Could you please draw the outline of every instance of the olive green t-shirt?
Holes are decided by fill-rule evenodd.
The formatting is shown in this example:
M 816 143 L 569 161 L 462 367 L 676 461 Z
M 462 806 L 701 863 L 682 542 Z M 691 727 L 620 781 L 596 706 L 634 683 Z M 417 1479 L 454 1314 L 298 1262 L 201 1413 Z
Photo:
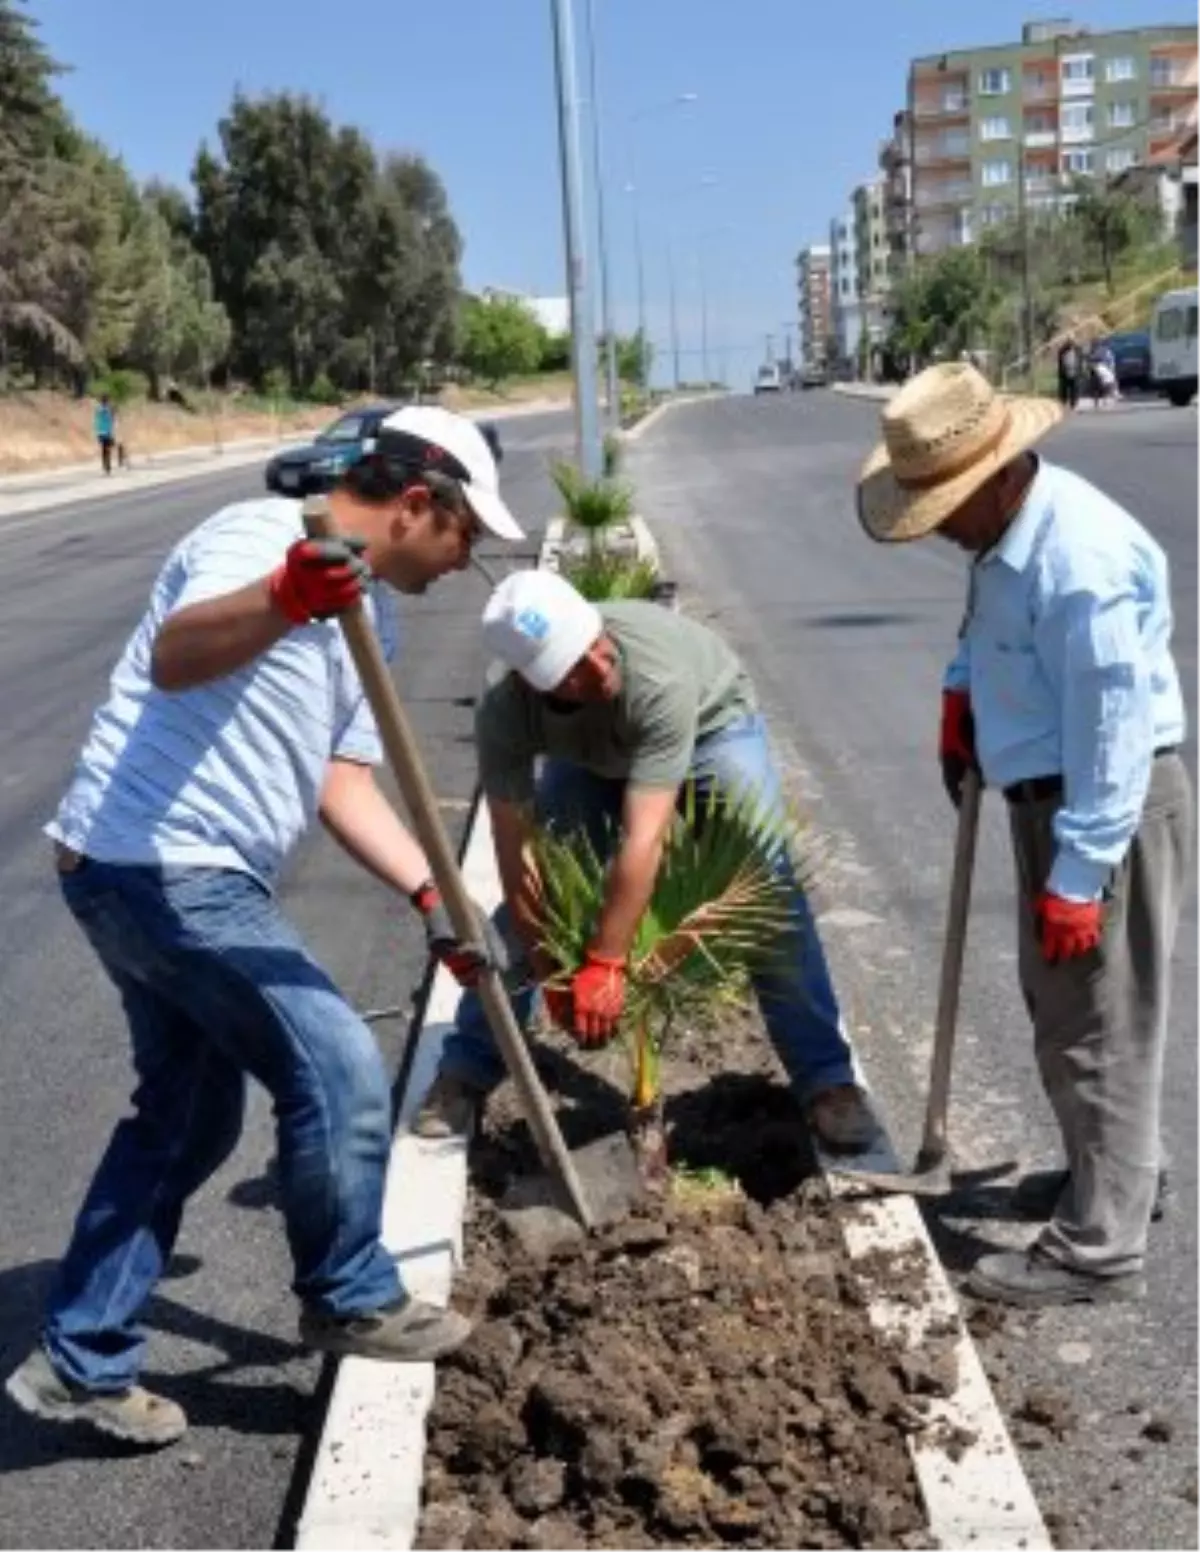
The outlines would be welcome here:
M 652 788 L 677 787 L 687 775 L 697 741 L 757 709 L 753 688 L 738 657 L 720 636 L 705 626 L 652 602 L 624 601 L 599 604 L 606 632 L 620 651 L 622 686 L 615 700 L 566 708 L 556 705 L 512 672 L 486 692 L 476 714 L 476 734 L 482 786 L 489 797 L 521 804 L 532 799 L 534 787 L 534 761 L 539 754 L 565 759 L 597 774 Z

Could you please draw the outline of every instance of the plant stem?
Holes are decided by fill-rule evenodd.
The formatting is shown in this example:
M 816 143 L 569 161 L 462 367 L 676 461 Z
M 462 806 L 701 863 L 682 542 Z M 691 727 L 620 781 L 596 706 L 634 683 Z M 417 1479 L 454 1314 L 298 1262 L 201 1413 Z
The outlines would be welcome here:
M 658 1054 L 649 1035 L 646 1025 L 643 1021 L 638 1024 L 635 1034 L 635 1075 L 633 1104 L 636 1109 L 645 1109 L 653 1104 L 658 1095 Z

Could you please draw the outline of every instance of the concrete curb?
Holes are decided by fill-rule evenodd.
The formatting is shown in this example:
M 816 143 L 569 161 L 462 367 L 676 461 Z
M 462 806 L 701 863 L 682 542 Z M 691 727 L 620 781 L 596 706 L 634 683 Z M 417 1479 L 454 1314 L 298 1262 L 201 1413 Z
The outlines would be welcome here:
M 632 427 L 619 433 L 622 440 L 629 441 L 637 441 L 665 415 L 672 410 L 680 407 L 726 396 L 723 392 L 715 392 L 708 393 L 698 393 L 665 400 L 656 406 Z
M 845 397 L 876 401 L 885 401 L 893 397 L 897 390 L 896 385 L 881 385 L 865 384 L 833 384 L 833 391 Z

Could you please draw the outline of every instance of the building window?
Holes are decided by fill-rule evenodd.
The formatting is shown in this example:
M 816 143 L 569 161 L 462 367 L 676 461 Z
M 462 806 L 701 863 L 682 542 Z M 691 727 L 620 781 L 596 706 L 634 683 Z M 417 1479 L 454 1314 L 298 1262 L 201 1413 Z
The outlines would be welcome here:
M 1061 116 L 1060 129 L 1062 141 L 1078 141 L 1092 138 L 1094 127 L 1094 106 L 1091 101 L 1063 105 Z
M 1153 57 L 1150 62 L 1150 75 L 1151 85 L 1161 87 L 1176 84 L 1179 79 L 1173 60 L 1167 57 Z
M 1061 67 L 1061 77 L 1064 82 L 1079 84 L 1092 81 L 1094 74 L 1094 55 L 1080 55 L 1062 59 Z
M 1005 68 L 993 68 L 981 71 L 979 78 L 979 92 L 984 95 L 1001 95 L 1007 93 L 1011 88 L 1011 72 Z
M 984 186 L 991 187 L 1009 184 L 1011 177 L 1011 163 L 1007 160 L 991 160 L 982 162 L 981 177 Z
M 1011 131 L 1008 116 L 999 115 L 987 117 L 983 119 L 980 126 L 980 138 L 986 142 L 1011 138 Z
M 1054 134 L 1056 127 L 1054 117 L 1046 112 L 1034 112 L 1026 114 L 1024 127 L 1026 135 L 1039 135 Z
M 1108 124 L 1110 128 L 1131 128 L 1135 125 L 1136 109 L 1136 102 L 1129 100 L 1111 102 L 1108 106 Z
M 1109 174 L 1116 174 L 1124 171 L 1135 164 L 1137 157 L 1133 147 L 1123 147 L 1108 150 L 1106 158 L 1106 169 Z
M 1136 79 L 1137 72 L 1135 59 L 1129 55 L 1110 58 L 1106 61 L 1105 78 L 1108 83 L 1112 83 Z
M 1090 175 L 1093 171 L 1093 151 L 1088 149 L 1066 151 L 1062 153 L 1061 168 L 1064 173 Z

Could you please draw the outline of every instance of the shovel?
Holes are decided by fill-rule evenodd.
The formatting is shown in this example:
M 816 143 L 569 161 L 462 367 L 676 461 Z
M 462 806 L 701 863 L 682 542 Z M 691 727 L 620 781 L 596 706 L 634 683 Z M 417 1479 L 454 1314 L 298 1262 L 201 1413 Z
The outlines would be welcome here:
M 951 1166 L 947 1121 L 952 1067 L 981 800 L 981 781 L 977 771 L 968 770 L 963 780 L 958 816 L 923 1140 L 911 1173 L 860 1171 L 850 1165 L 833 1167 L 835 1172 L 853 1182 L 880 1192 L 934 1197 L 946 1195 L 951 1190 Z
M 626 1139 L 604 1139 L 608 1146 L 598 1158 L 588 1154 L 597 1176 L 592 1190 L 585 1194 L 575 1159 L 567 1149 L 525 1041 L 517 1025 L 499 969 L 489 965 L 482 970 L 476 988 L 549 1179 L 526 1183 L 525 1200 L 513 1205 L 532 1215 L 531 1233 L 520 1235 L 532 1249 L 552 1248 L 556 1242 L 593 1228 L 600 1219 L 617 1215 L 636 1193 L 636 1164 Z M 472 942 L 480 929 L 413 733 L 372 626 L 360 601 L 338 617 L 394 774 L 459 941 Z M 306 532 L 312 539 L 337 536 L 326 495 L 307 497 L 302 510 Z M 624 1143 L 628 1161 L 622 1159 L 619 1143 Z

